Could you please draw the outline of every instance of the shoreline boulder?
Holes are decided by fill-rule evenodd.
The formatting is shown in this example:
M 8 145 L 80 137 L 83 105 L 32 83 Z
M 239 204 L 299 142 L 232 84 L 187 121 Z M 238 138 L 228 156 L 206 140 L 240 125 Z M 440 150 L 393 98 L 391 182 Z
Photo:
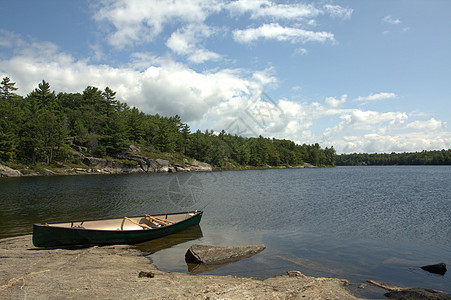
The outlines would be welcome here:
M 185 255 L 185 260 L 187 263 L 208 264 L 223 264 L 237 261 L 244 258 L 250 257 L 262 251 L 266 248 L 264 244 L 258 245 L 232 246 L 221 246 L 203 245 L 195 244 L 190 247 L 187 251 Z
M 0 164 L 0 177 L 18 177 L 22 176 L 22 173 L 20 171 L 16 170 L 4 165 Z

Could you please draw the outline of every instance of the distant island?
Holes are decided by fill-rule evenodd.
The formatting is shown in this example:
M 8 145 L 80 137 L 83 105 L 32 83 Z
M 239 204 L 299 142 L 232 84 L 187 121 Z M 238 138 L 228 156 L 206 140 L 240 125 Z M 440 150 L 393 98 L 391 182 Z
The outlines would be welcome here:
M 323 166 L 335 166 L 336 151 L 333 147 L 322 149 L 318 143 L 310 145 L 299 145 L 292 141 L 259 137 L 243 137 L 227 133 L 223 130 L 218 133 L 211 130 L 191 132 L 190 128 L 178 115 L 170 117 L 146 114 L 115 99 L 116 92 L 107 87 L 102 90 L 89 85 L 82 93 L 58 93 L 51 91 L 50 84 L 44 80 L 24 98 L 14 93 L 17 89 L 9 77 L 4 77 L 0 84 L 0 155 L 0 164 L 24 173 L 58 173 L 62 170 L 75 170 L 79 172 L 106 166 L 112 170 L 128 168 L 130 172 L 137 169 L 162 171 L 191 168 L 204 170 L 209 168 L 199 163 L 205 163 L 216 169 L 281 168 L 286 167 Z
M 342 154 L 336 156 L 336 165 L 343 166 L 382 165 L 451 165 L 451 149 L 446 150 L 436 151 L 428 151 L 405 153 L 397 153 L 393 152 L 389 154 L 383 153 L 377 154 L 379 153 L 370 154 L 364 153 Z

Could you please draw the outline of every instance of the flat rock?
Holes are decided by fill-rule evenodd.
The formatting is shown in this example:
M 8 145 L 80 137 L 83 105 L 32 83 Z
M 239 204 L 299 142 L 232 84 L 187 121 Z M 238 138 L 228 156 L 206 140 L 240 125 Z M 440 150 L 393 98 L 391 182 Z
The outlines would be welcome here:
M 188 250 L 185 255 L 185 261 L 189 263 L 217 264 L 222 264 L 236 261 L 245 258 L 249 257 L 258 253 L 262 251 L 266 248 L 264 244 L 258 245 L 232 246 L 222 246 L 202 245 L 196 244 L 191 246 Z

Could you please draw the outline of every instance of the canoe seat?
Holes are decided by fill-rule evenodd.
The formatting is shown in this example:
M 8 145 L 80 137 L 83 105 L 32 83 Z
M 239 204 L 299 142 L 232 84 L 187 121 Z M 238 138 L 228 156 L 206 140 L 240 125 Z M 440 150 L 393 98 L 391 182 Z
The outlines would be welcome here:
M 124 217 L 121 226 L 120 230 L 124 230 L 124 223 L 126 220 L 131 222 L 136 225 L 141 227 L 143 229 L 151 229 L 155 227 L 159 227 L 154 224 L 152 224 L 148 222 L 142 222 L 144 221 L 148 221 L 144 219 L 139 220 L 141 221 L 139 222 L 138 222 L 134 219 L 126 217 Z

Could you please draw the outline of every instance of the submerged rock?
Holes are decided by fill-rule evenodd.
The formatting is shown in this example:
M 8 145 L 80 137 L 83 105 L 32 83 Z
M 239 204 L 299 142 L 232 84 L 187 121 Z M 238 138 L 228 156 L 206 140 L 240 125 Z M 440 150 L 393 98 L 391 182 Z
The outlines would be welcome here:
M 236 261 L 245 258 L 252 256 L 262 251 L 266 248 L 264 244 L 258 245 L 234 246 L 220 246 L 202 245 L 196 244 L 191 246 L 188 250 L 185 255 L 185 261 L 188 263 L 218 264 L 223 264 Z
M 443 275 L 447 272 L 446 264 L 444 263 L 438 263 L 438 264 L 422 266 L 421 269 L 422 269 L 431 273 L 433 273 Z

